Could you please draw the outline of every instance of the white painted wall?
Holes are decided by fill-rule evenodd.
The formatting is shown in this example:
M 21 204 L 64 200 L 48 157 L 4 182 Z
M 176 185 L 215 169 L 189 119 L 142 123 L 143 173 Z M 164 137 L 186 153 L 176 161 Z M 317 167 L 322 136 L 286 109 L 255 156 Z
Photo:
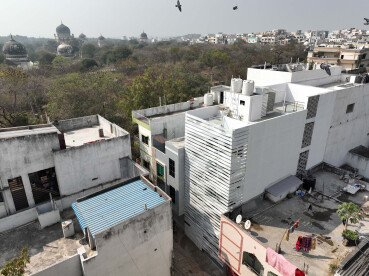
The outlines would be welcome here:
M 169 141 L 166 144 L 166 168 L 167 166 L 166 174 L 167 184 L 171 186 L 175 189 L 176 198 L 174 203 L 172 204 L 175 212 L 178 216 L 184 215 L 184 184 L 185 154 L 185 148 L 183 147 L 179 148 Z M 169 158 L 175 162 L 175 177 L 169 176 Z M 168 194 L 169 196 L 169 189 Z
M 252 80 L 255 82 L 255 86 L 268 86 L 278 84 L 291 82 L 292 78 L 292 73 L 288 72 L 278 71 L 273 71 L 268 69 L 266 70 L 260 69 L 248 68 L 247 73 L 247 80 Z
M 59 185 L 60 195 L 68 195 L 90 188 L 99 184 L 116 180 L 121 178 L 121 173 L 119 159 L 126 157 L 131 157 L 130 139 L 129 135 L 119 137 L 77 147 L 69 148 L 54 152 L 55 168 Z M 96 181 L 92 179 L 97 178 Z
M 299 157 L 307 110 L 291 113 L 249 125 L 249 134 L 245 180 L 242 186 L 243 190 L 243 201 L 245 202 L 264 192 L 267 187 L 290 175 L 296 174 L 297 165 Z
M 369 108 L 369 84 L 354 87 L 349 89 L 339 90 L 336 93 L 336 98 L 333 111 L 333 116 L 330 125 L 329 133 L 324 157 L 324 161 L 335 166 L 340 166 L 345 163 L 348 156 L 348 151 L 360 145 L 368 146 L 369 142 Z M 346 114 L 347 105 L 351 104 L 355 103 L 354 112 Z
M 309 120 L 307 122 L 314 121 L 314 126 L 311 144 L 308 148 L 309 150 L 309 155 L 307 164 L 305 169 L 309 169 L 322 162 L 323 163 L 326 146 L 328 142 L 328 135 L 331 124 L 336 97 L 336 92 L 331 92 L 329 93 L 322 94 L 319 96 L 319 100 L 316 117 Z M 306 151 L 305 147 L 302 151 Z
M 98 254 L 83 261 L 83 268 L 84 274 L 89 276 L 112 275 L 146 275 L 169 276 L 172 259 L 173 242 L 172 219 L 170 201 L 167 201 L 154 208 L 150 209 L 115 226 L 96 235 L 95 237 L 96 243 L 97 253 Z

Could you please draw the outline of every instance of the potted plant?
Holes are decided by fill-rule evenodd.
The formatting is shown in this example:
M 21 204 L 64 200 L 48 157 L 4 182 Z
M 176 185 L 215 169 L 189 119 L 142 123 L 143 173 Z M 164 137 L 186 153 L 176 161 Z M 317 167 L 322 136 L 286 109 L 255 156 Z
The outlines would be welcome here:
M 354 246 L 358 244 L 358 240 L 359 238 L 358 234 L 350 230 L 346 230 L 342 232 L 342 236 L 347 240 L 347 245 L 350 246 Z

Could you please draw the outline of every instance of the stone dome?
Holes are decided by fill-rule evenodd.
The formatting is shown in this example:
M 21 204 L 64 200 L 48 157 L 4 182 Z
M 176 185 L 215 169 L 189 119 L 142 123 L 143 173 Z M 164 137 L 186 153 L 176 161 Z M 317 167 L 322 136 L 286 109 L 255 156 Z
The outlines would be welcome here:
M 14 40 L 12 36 L 11 37 L 10 41 L 6 42 L 3 46 L 2 50 L 5 56 L 27 56 L 27 52 L 25 47 L 20 43 Z
M 141 39 L 148 39 L 148 37 L 146 33 L 144 32 L 142 32 L 140 36 Z
M 79 35 L 79 39 L 86 39 L 86 35 L 82 33 Z
M 105 40 L 105 36 L 104 38 L 101 34 L 98 38 L 98 40 Z
M 61 34 L 65 35 L 70 36 L 71 32 L 69 28 L 70 27 L 65 26 L 62 22 L 61 25 L 60 25 L 56 28 L 56 32 L 59 36 Z
M 73 56 L 73 47 L 71 45 L 64 43 L 60 44 L 57 48 L 57 55 L 60 56 L 68 57 Z

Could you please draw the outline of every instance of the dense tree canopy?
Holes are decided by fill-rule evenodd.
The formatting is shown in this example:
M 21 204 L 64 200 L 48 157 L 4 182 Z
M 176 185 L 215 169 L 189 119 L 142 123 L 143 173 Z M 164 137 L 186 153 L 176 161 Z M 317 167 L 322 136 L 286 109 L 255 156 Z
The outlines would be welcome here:
M 14 126 L 46 122 L 46 115 L 52 120 L 82 116 L 99 113 L 128 130 L 133 131 L 131 120 L 131 111 L 156 106 L 160 104 L 170 104 L 187 100 L 205 94 L 211 85 L 223 81 L 229 84 L 231 76 L 236 75 L 246 79 L 247 68 L 255 64 L 288 62 L 292 59 L 303 61 L 306 57 L 306 53 L 302 45 L 293 43 L 285 46 L 272 46 L 252 45 L 239 41 L 232 45 L 189 45 L 172 41 L 165 41 L 153 44 L 142 43 L 136 40 L 112 42 L 100 49 L 94 41 L 84 42 L 74 39 L 75 59 L 69 59 L 55 55 L 57 45 L 53 39 L 30 47 L 32 59 L 37 65 L 32 70 L 25 72 L 13 66 L 5 65 L 1 54 L 0 57 L 0 89 L 0 127 Z

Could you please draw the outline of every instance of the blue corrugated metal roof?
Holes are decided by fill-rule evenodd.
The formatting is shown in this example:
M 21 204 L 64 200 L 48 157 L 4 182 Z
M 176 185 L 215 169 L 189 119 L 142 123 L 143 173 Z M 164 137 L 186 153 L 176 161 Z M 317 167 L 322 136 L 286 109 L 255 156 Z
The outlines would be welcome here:
M 146 203 L 148 209 L 152 208 L 164 202 L 166 200 L 156 192 L 152 190 L 140 180 L 137 180 L 132 182 L 111 190 L 72 204 L 72 207 L 74 211 L 82 229 L 89 228 L 92 236 L 144 211 Z

